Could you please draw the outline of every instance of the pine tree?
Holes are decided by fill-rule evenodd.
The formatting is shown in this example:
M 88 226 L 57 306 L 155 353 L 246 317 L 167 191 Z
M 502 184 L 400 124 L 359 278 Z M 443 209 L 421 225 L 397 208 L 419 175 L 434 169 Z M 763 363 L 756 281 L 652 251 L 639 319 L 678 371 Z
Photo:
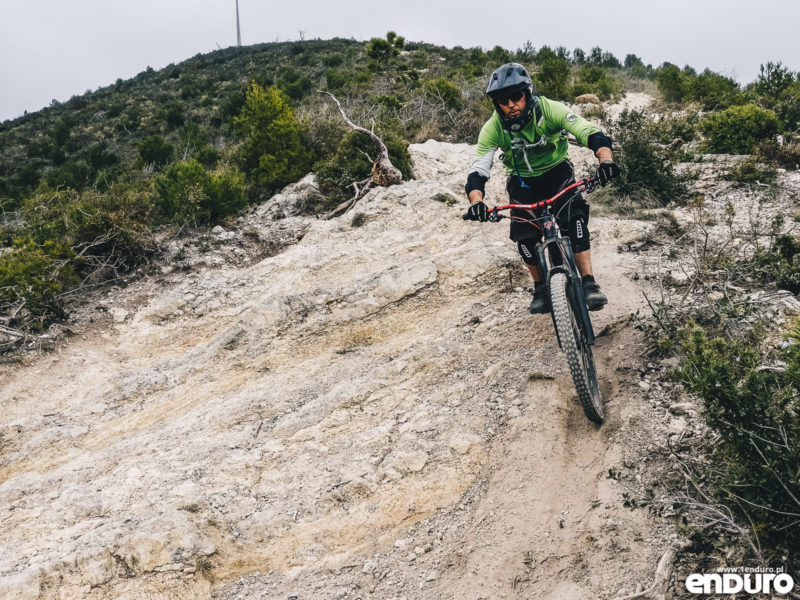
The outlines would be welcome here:
M 287 97 L 277 88 L 273 86 L 266 89 L 253 82 L 248 90 L 242 112 L 234 121 L 237 130 L 245 139 L 239 154 L 241 165 L 253 185 L 273 190 L 298 180 L 310 170 L 314 154 L 305 145 L 305 125 L 297 120 Z

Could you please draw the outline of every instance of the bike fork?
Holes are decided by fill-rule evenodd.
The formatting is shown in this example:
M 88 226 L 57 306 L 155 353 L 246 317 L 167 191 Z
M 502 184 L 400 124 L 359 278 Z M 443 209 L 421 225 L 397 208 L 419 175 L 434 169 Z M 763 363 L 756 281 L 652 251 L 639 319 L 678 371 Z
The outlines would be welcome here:
M 595 338 L 581 281 L 568 236 L 562 237 L 548 236 L 545 240 L 537 246 L 536 250 L 540 268 L 543 278 L 547 285 L 549 298 L 550 278 L 554 272 L 564 272 L 567 276 L 569 285 L 576 300 L 577 308 L 576 316 L 584 333 L 587 345 L 593 345 Z M 551 244 L 556 244 L 561 254 L 562 264 L 548 266 L 547 249 Z M 561 346 L 561 340 L 558 345 Z

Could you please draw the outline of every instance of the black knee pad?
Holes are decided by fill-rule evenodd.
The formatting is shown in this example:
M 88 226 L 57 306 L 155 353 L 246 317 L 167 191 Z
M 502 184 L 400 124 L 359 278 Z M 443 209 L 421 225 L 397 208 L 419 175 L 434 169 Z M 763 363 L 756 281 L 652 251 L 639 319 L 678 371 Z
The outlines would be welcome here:
M 537 240 L 528 238 L 517 242 L 519 252 L 523 260 L 526 264 L 534 266 L 538 265 L 538 261 L 536 256 L 535 247 L 537 243 Z
M 573 252 L 577 253 L 589 250 L 590 248 L 590 233 L 588 229 L 587 220 L 583 214 L 574 216 L 569 225 L 569 234 Z

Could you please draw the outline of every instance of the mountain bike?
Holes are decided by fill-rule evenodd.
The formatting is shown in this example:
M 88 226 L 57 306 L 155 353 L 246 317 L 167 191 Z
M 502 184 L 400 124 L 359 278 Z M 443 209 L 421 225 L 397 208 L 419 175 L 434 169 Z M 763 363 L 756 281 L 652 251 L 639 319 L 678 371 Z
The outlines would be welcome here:
M 582 179 L 567 187 L 551 198 L 531 204 L 506 204 L 488 209 L 488 221 L 495 222 L 507 218 L 528 222 L 542 232 L 542 238 L 535 248 L 538 265 L 543 275 L 551 305 L 551 314 L 559 346 L 566 355 L 570 372 L 578 394 L 579 401 L 587 417 L 593 422 L 602 423 L 604 419 L 604 404 L 599 387 L 591 348 L 595 340 L 592 324 L 586 304 L 580 275 L 576 265 L 568 236 L 562 236 L 551 209 L 552 203 L 572 192 L 559 210 L 564 210 L 581 191 L 593 192 L 600 180 L 594 176 Z M 532 212 L 530 219 L 513 215 L 507 216 L 499 213 L 512 208 Z

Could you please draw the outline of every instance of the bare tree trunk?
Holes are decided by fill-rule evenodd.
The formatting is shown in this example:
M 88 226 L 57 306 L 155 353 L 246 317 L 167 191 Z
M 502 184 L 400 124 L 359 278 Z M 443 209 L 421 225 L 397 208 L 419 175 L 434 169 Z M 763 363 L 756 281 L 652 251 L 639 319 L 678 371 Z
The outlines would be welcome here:
M 364 133 L 377 143 L 380 149 L 380 154 L 378 158 L 374 163 L 372 169 L 372 183 L 378 186 L 387 187 L 399 183 L 402 179 L 402 175 L 399 169 L 394 166 L 389 158 L 388 151 L 383 141 L 372 131 L 356 125 L 348 118 L 341 105 L 338 99 L 329 92 L 318 90 L 321 93 L 326 94 L 331 97 L 336 104 L 345 122 L 354 130 Z

